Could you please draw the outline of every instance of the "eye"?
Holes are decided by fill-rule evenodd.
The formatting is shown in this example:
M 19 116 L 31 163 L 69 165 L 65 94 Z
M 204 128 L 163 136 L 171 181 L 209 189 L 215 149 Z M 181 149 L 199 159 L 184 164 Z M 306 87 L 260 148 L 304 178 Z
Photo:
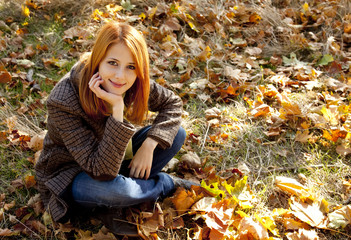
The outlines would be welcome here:
M 128 65 L 128 69 L 133 70 L 137 69 L 136 68 L 134 65 Z
M 108 64 L 115 66 L 119 65 L 118 64 L 117 62 L 113 61 L 108 61 Z

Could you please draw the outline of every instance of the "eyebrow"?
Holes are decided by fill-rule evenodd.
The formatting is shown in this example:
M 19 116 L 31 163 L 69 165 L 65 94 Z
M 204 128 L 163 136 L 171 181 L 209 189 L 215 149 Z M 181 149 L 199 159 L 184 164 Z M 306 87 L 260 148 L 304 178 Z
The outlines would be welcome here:
M 118 62 L 121 62 L 119 60 L 112 57 L 110 59 L 114 60 Z M 135 65 L 135 63 L 133 62 L 131 62 L 128 64 Z

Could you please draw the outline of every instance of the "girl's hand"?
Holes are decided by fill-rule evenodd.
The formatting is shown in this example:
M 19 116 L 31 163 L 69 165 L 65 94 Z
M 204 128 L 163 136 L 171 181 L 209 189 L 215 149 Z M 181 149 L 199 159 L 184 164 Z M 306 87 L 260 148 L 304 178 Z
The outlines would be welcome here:
M 154 140 L 150 138 L 147 138 L 138 150 L 132 160 L 129 166 L 130 170 L 130 177 L 147 179 L 149 178 L 152 165 L 153 158 L 153 154 L 154 150 L 158 143 Z
M 91 91 L 95 93 L 97 97 L 105 101 L 112 106 L 112 111 L 113 111 L 112 115 L 117 119 L 115 120 L 123 121 L 124 102 L 123 97 L 122 95 L 113 94 L 106 91 L 101 87 L 101 85 L 104 81 L 99 74 L 99 71 L 92 76 L 92 77 L 89 82 L 89 87 Z

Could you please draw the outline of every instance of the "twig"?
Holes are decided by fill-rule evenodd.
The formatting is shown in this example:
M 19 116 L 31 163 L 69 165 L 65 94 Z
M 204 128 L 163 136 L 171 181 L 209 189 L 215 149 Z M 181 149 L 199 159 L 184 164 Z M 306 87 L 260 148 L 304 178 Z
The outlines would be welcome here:
M 253 171 L 254 174 L 267 174 L 279 172 L 285 172 L 293 170 L 297 171 L 302 170 L 314 168 L 318 168 L 329 167 L 327 168 L 336 167 L 340 167 L 340 165 L 325 165 L 322 164 L 318 165 L 313 165 L 298 167 L 293 167 L 295 166 L 290 167 L 286 167 L 276 168 L 275 169 L 262 171 L 261 169 L 258 171 Z
M 345 234 L 347 233 L 340 232 L 340 231 L 329 228 L 323 228 L 321 229 L 332 231 L 343 235 L 349 237 L 347 238 L 351 239 L 351 235 Z
M 206 132 L 202 143 L 200 153 L 202 153 L 206 140 L 207 136 L 210 126 L 210 124 L 208 124 Z
M 42 239 L 42 237 L 36 233 L 23 223 L 15 217 L 14 218 L 18 223 L 22 225 L 32 233 L 34 233 L 32 234 L 36 236 L 40 239 Z M 10 217 L 10 214 L 9 214 L 5 212 L 3 213 L 9 216 L 8 217 Z

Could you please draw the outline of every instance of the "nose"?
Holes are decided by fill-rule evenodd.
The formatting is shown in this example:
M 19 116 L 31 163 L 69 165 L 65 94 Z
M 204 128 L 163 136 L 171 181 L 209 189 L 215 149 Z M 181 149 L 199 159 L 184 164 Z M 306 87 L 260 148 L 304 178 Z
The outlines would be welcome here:
M 115 72 L 115 77 L 118 78 L 123 78 L 124 76 L 124 72 L 123 68 L 117 68 Z

